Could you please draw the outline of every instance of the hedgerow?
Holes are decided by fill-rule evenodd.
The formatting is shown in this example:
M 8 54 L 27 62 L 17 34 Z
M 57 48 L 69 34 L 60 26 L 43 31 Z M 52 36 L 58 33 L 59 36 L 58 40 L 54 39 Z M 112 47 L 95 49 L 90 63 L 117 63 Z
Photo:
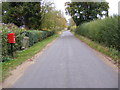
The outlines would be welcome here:
M 34 44 L 50 36 L 54 34 L 54 32 L 50 31 L 43 31 L 33 30 L 29 30 L 21 29 L 14 25 L 10 24 L 6 25 L 3 25 L 1 29 L 0 27 L 0 31 L 2 31 L 2 61 L 6 61 L 8 59 L 12 59 L 10 58 L 9 58 L 11 54 L 11 46 L 9 42 L 8 44 L 8 36 L 7 38 L 9 32 L 10 33 L 15 33 L 15 36 L 16 42 L 17 43 L 13 44 L 13 52 L 15 53 L 17 51 L 22 49 L 22 41 L 25 36 L 29 37 L 29 47 L 33 46 Z
M 42 31 L 32 30 L 28 30 L 30 31 L 26 31 L 24 32 L 25 36 L 29 37 L 29 46 L 31 46 L 38 42 L 39 41 L 40 41 L 54 34 L 54 32 L 46 31 Z
M 108 17 L 104 19 L 100 19 L 96 20 L 86 23 L 84 23 L 77 27 L 76 32 L 76 33 L 91 39 L 92 40 L 96 42 L 100 43 L 105 46 L 116 49 L 116 50 L 120 51 L 120 27 L 118 21 L 119 19 L 120 21 L 120 16 L 115 16 L 113 17 Z
M 21 41 L 22 41 L 23 36 L 19 34 L 24 31 L 26 30 L 21 29 L 20 30 L 17 26 L 9 24 L 10 25 L 3 25 L 1 29 L 2 29 L 2 57 L 6 57 L 10 55 L 10 49 L 11 51 L 10 47 L 10 43 L 8 43 L 8 36 L 7 38 L 9 32 L 10 33 L 15 33 L 16 38 L 16 42 L 17 43 L 13 44 L 13 51 L 20 50 L 20 49 L 22 45 Z

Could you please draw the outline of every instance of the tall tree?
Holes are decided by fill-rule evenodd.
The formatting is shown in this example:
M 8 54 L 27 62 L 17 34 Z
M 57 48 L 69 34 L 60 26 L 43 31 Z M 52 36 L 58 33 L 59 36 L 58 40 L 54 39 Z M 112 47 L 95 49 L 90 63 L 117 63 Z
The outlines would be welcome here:
M 44 11 L 44 15 L 42 16 L 44 16 L 42 20 L 42 27 L 43 29 L 47 29 L 51 30 L 49 29 L 54 30 L 52 29 L 58 30 L 59 28 L 59 31 L 61 27 L 61 29 L 66 27 L 67 20 L 66 22 L 66 20 L 61 13 L 61 11 L 59 11 L 55 10 L 55 8 L 53 4 L 51 3 L 46 3 L 43 8 L 45 9 L 43 9 Z
M 108 16 L 108 9 L 109 7 L 107 2 L 68 2 L 64 5 L 66 5 L 66 13 L 71 15 L 73 19 L 77 26 L 82 23 L 84 22 L 88 22 L 95 19 L 100 18 L 98 17 Z
M 4 23 L 13 23 L 18 26 L 20 26 L 24 25 L 30 29 L 39 29 L 41 24 L 41 20 L 42 16 L 41 11 L 42 11 L 41 9 L 42 5 L 41 7 L 41 2 L 3 2 L 2 5 L 2 16 L 3 14 L 2 21 Z

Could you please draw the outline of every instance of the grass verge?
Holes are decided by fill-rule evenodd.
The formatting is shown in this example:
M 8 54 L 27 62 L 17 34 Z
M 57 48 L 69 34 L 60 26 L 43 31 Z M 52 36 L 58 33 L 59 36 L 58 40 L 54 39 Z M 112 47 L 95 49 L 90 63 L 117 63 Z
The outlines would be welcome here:
M 10 71 L 14 69 L 19 65 L 21 64 L 28 59 L 29 59 L 42 50 L 47 44 L 56 39 L 56 38 L 60 35 L 56 34 L 52 36 L 47 38 L 48 39 L 46 39 L 35 44 L 31 47 L 25 50 L 21 51 L 20 50 L 17 54 L 17 57 L 15 59 L 1 63 L 0 62 L 0 67 L 2 67 L 2 71 L 1 69 L 0 72 L 2 72 L 2 77 L 0 77 L 1 78 L 3 79 L 0 81 L 1 82 L 3 82 L 5 79 L 6 78 L 10 75 Z
M 75 36 L 84 42 L 91 47 L 102 53 L 111 58 L 115 61 L 116 65 L 117 63 L 119 68 L 120 66 L 120 52 L 112 48 L 109 48 L 101 45 L 83 36 L 81 36 L 77 34 L 75 34 Z

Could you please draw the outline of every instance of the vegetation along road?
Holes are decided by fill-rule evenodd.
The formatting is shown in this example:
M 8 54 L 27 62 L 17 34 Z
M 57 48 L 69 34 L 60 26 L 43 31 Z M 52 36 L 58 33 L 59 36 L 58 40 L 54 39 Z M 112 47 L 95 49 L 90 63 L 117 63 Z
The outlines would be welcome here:
M 118 86 L 118 73 L 110 66 L 103 61 L 102 58 L 101 58 L 94 53 L 93 50 L 86 45 L 78 39 L 69 31 L 64 31 L 58 39 L 47 49 L 37 58 L 36 63 L 31 65 L 25 72 L 25 73 L 20 79 L 16 81 L 12 87 L 15 88 L 117 88 Z

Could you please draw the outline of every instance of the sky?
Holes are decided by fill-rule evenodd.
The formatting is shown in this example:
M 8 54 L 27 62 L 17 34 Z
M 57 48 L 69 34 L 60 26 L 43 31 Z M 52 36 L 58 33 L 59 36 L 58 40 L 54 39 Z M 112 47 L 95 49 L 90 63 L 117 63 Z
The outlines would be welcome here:
M 120 0 L 106 0 L 109 4 L 110 9 L 109 10 L 109 15 L 118 14 L 118 3 Z
M 109 4 L 109 8 L 110 6 L 109 11 L 109 15 L 111 16 L 115 14 L 118 14 L 118 3 L 120 0 L 106 0 Z M 62 10 L 60 11 L 64 12 L 64 16 L 65 16 L 67 20 L 71 17 L 70 16 L 66 16 L 65 13 L 65 7 L 64 6 L 65 2 L 69 1 L 71 0 L 53 0 L 53 1 L 55 4 L 57 10 Z

